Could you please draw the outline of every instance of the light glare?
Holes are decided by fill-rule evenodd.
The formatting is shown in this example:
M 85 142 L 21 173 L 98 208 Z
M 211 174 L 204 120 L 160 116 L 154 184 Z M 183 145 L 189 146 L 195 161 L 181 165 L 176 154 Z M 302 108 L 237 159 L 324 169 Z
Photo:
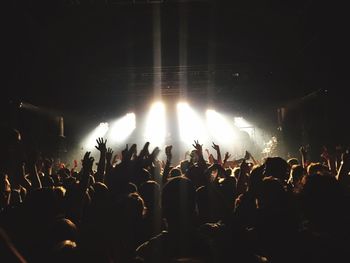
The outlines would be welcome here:
M 215 141 L 219 142 L 220 143 L 228 144 L 232 143 L 236 136 L 235 135 L 233 124 L 230 123 L 225 116 L 219 113 L 214 110 L 208 109 L 206 112 L 207 123 L 208 129 L 210 132 Z
M 207 136 L 205 126 L 201 120 L 201 119 L 196 113 L 186 102 L 181 102 L 177 104 L 178 121 L 180 137 L 183 142 L 190 144 L 195 140 L 200 140 L 198 141 L 203 142 L 207 140 Z
M 254 131 L 254 127 L 247 121 L 242 117 L 235 117 L 234 120 L 234 124 L 239 130 L 247 132 L 252 138 Z
M 112 142 L 122 142 L 127 139 L 136 127 L 136 118 L 134 113 L 128 113 L 123 117 L 117 120 L 113 125 L 110 130 L 110 136 L 109 136 Z
M 103 137 L 107 132 L 109 128 L 109 124 L 106 122 L 102 123 L 100 123 L 93 131 L 88 137 L 85 144 L 86 148 L 89 150 L 93 149 L 96 144 L 96 139 L 100 137 Z
M 146 119 L 146 126 L 144 136 L 146 141 L 148 141 L 155 146 L 161 146 L 164 144 L 166 132 L 166 124 L 165 107 L 163 103 L 161 102 L 156 102 L 154 103 L 153 103 L 149 111 L 148 115 Z

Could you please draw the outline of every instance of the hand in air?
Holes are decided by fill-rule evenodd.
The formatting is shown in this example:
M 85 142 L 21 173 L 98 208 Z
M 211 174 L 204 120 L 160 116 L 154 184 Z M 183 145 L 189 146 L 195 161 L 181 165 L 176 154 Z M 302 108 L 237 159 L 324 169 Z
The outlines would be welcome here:
M 111 163 L 111 161 L 113 154 L 113 150 L 110 148 L 108 148 L 106 152 L 106 159 L 109 164 Z
M 213 142 L 212 148 L 217 151 L 220 151 L 220 149 L 219 145 L 218 145 Z
M 165 147 L 165 151 L 167 158 L 167 159 L 171 159 L 172 157 L 172 151 L 171 153 L 172 149 L 172 145 L 169 145 Z
M 101 152 L 104 152 L 104 154 L 107 150 L 106 146 L 107 138 L 105 141 L 103 138 L 99 138 L 95 141 L 97 142 L 97 146 L 94 147 Z
M 90 156 L 91 152 L 86 152 L 82 160 L 82 164 L 83 170 L 87 173 L 91 173 L 92 171 L 92 167 L 94 162 L 94 158 Z

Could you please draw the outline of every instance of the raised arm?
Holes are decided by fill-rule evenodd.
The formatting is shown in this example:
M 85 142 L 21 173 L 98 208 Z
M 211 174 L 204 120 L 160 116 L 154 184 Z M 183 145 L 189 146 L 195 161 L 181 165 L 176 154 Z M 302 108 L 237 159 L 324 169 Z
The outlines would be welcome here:
M 171 162 L 172 158 L 172 154 L 171 149 L 172 151 L 172 145 L 168 145 L 170 146 L 166 146 L 165 151 L 167 160 L 166 158 L 166 161 L 165 166 L 163 172 L 162 178 L 162 182 L 164 185 L 167 181 L 169 175 Z
M 33 153 L 26 164 L 26 168 L 27 168 L 29 173 L 28 176 L 28 177 L 31 182 L 31 188 L 33 189 L 37 189 L 42 187 L 41 180 L 40 180 L 38 172 L 37 173 L 36 160 L 35 156 Z
M 216 151 L 217 155 L 217 162 L 220 164 L 222 164 L 222 161 L 220 149 L 219 145 L 218 145 L 213 142 L 213 145 L 212 146 L 215 151 Z
M 303 146 L 302 145 L 299 149 L 299 151 L 301 155 L 301 160 L 302 166 L 305 170 L 307 167 L 307 151 L 305 147 Z
M 94 164 L 94 158 L 90 156 L 91 152 L 86 152 L 83 158 L 82 163 L 81 177 L 80 186 L 81 190 L 85 193 L 86 190 L 89 185 L 90 176 L 92 172 L 93 162 Z
M 196 150 L 196 153 L 198 157 L 198 164 L 200 168 L 204 171 L 207 169 L 205 159 L 204 161 L 203 153 L 203 149 L 201 143 L 200 145 L 198 140 L 196 141 L 195 139 L 193 146 Z
M 327 163 L 328 168 L 333 176 L 337 176 L 336 164 L 334 156 L 330 154 L 327 148 L 328 147 L 323 147 L 323 151 L 321 155 L 321 156 Z
M 226 152 L 224 158 L 223 162 L 223 166 L 224 168 L 228 160 L 231 156 L 232 155 L 228 153 L 230 152 Z
M 350 154 L 348 149 L 346 152 L 342 154 L 342 160 L 336 177 L 338 180 L 340 182 L 344 184 L 348 184 L 349 179 L 350 163 Z
M 106 152 L 106 170 L 105 175 L 107 176 L 111 171 L 113 167 L 112 161 L 113 151 L 111 148 L 108 148 Z
M 245 192 L 246 192 L 247 186 L 247 178 L 248 164 L 247 164 L 245 159 L 244 158 L 240 166 L 240 170 L 239 177 L 237 181 L 237 195 L 239 195 Z
M 69 191 L 77 191 L 76 193 L 69 195 L 68 196 L 73 199 L 69 201 L 69 205 L 66 212 L 68 217 L 74 221 L 75 223 L 79 223 L 81 219 L 83 212 L 84 203 L 88 186 L 89 186 L 90 176 L 92 172 L 92 167 L 94 163 L 94 158 L 90 156 L 90 152 L 86 152 L 82 160 L 81 178 L 79 182 L 78 189 L 73 188 L 68 190 Z
M 249 151 L 246 151 L 246 156 L 248 155 L 248 159 L 250 159 L 251 159 L 254 165 L 258 165 L 261 164 L 257 161 L 256 160 L 253 156 Z M 246 157 L 245 158 L 247 159 Z
M 97 170 L 96 174 L 95 179 L 97 182 L 104 182 L 104 178 L 106 167 L 106 155 L 107 151 L 106 144 L 107 140 L 104 140 L 103 138 L 99 138 L 95 141 L 97 142 L 97 146 L 94 147 L 98 150 L 99 150 L 100 154 L 100 158 L 98 163 Z

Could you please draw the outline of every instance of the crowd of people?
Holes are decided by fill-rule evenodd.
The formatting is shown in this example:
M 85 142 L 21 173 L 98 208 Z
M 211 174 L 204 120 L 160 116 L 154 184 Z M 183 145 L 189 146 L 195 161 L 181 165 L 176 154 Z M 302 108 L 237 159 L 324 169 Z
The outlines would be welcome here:
M 229 152 L 222 156 L 219 145 L 213 143 L 212 153 L 195 140 L 188 159 L 173 164 L 171 144 L 163 149 L 156 148 L 151 151 L 147 142 L 139 152 L 136 145 L 128 146 L 119 154 L 121 161 L 115 162 L 113 151 L 102 137 L 95 142 L 100 156 L 96 163 L 90 152 L 86 152 L 81 161 L 82 169 L 68 169 L 63 166 L 56 167 L 54 160 L 47 158 L 37 158 L 36 154 L 23 152 L 20 133 L 11 128 L 1 138 L 0 175 L 0 262 L 97 262 L 101 263 L 128 262 L 243 262 L 251 263 L 272 262 L 347 262 L 350 242 L 350 183 L 349 178 L 350 164 L 349 151 L 340 147 L 333 151 L 325 149 L 320 155 L 320 160 L 310 161 L 305 147 L 300 147 L 300 156 L 286 160 L 275 155 L 258 161 L 248 152 L 238 160 L 231 160 Z M 160 150 L 165 152 L 166 160 L 158 160 Z

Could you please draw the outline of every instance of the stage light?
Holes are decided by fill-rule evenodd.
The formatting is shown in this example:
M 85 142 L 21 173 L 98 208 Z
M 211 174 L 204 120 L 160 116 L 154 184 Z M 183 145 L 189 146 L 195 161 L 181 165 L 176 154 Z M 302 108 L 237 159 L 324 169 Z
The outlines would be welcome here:
M 126 115 L 114 122 L 111 128 L 110 129 L 108 138 L 113 142 L 122 142 L 127 139 L 134 130 L 136 127 L 136 118 L 134 113 L 127 113 Z
M 105 122 L 104 123 L 100 123 L 91 133 L 86 140 L 85 144 L 84 145 L 86 148 L 86 150 L 90 150 L 94 149 L 94 146 L 98 144 L 96 144 L 96 139 L 100 137 L 103 137 L 107 132 L 109 128 L 109 124 Z
M 180 139 L 186 144 L 191 145 L 194 140 L 198 140 L 202 143 L 206 142 L 208 139 L 205 126 L 202 121 L 200 117 L 196 113 L 186 102 L 181 102 L 177 104 L 178 123 L 179 127 Z
M 206 112 L 207 123 L 208 131 L 209 129 L 211 135 L 216 142 L 223 144 L 232 144 L 236 136 L 235 135 L 234 127 L 233 126 L 225 116 L 219 113 L 214 110 L 208 109 Z
M 152 104 L 147 116 L 146 121 L 146 125 L 144 134 L 144 138 L 145 140 L 150 142 L 152 146 L 159 146 L 157 147 L 163 146 L 165 140 L 166 130 L 166 118 L 165 105 L 161 102 L 156 102 Z

